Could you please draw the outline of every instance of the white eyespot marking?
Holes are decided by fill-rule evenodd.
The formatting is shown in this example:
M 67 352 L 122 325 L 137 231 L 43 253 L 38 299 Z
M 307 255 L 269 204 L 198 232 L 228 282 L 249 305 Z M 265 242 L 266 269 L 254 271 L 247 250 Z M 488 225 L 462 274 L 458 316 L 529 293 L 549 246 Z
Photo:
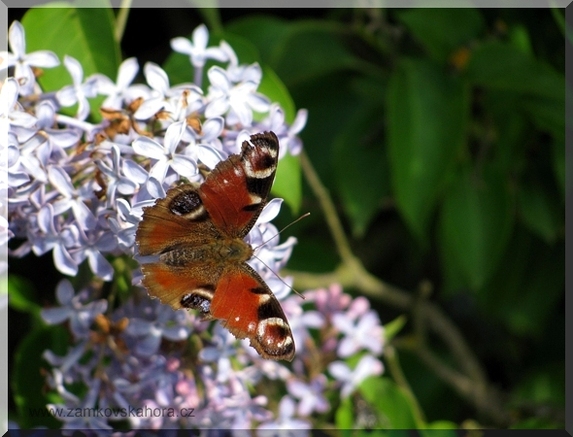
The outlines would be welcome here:
M 255 322 L 250 322 L 248 325 L 247 329 L 249 333 L 254 332 L 256 328 L 256 326 L 257 326 Z
M 181 303 L 184 307 L 197 309 L 204 313 L 208 313 L 210 310 L 210 306 L 213 295 L 212 290 L 203 288 L 198 288 L 187 294 L 181 299 Z
M 272 297 L 268 294 L 260 294 L 259 297 L 259 305 L 263 305 L 267 303 L 271 298 Z
M 198 288 L 193 290 L 190 294 L 194 294 L 204 298 L 205 299 L 211 300 L 212 299 L 214 294 L 212 290 L 204 288 Z
M 272 335 L 267 335 L 267 328 L 271 326 L 278 326 L 284 329 L 288 330 L 288 326 L 283 319 L 276 317 L 271 317 L 260 321 L 257 328 L 257 336 L 260 342 L 268 346 L 273 346 L 275 342 L 275 337 Z M 279 343 L 282 344 L 286 341 L 287 338 L 290 338 L 290 334 Z
M 262 198 L 259 196 L 252 193 L 249 193 L 250 203 L 251 205 L 256 204 L 258 204 L 262 202 Z
M 245 172 L 248 177 L 259 179 L 263 179 L 267 178 L 273 174 L 276 169 L 276 164 L 269 167 L 258 170 L 254 169 L 251 163 L 248 159 L 244 159 L 243 162 L 245 168 Z
M 185 214 L 176 213 L 176 215 L 179 215 L 183 217 L 188 218 L 193 220 L 198 218 L 205 214 L 205 209 L 203 205 L 202 204 L 198 206 L 193 210 Z
M 240 316 L 236 316 L 238 317 L 235 317 L 235 321 L 238 322 L 240 320 Z
M 259 150 L 263 151 L 266 155 L 267 154 L 273 158 L 276 158 L 278 154 L 278 148 L 274 148 L 266 146 L 261 146 L 263 145 L 259 146 Z
M 282 341 L 279 341 L 276 345 L 277 348 L 284 348 L 288 346 L 293 343 L 292 337 L 290 336 L 286 336 L 288 337 L 284 337 Z

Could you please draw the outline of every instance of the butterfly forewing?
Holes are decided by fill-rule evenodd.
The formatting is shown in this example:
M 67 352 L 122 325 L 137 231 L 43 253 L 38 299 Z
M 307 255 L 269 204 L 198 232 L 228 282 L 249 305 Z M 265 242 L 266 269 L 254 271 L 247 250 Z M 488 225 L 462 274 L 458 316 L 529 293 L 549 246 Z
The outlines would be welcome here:
M 270 132 L 250 136 L 254 146 L 245 141 L 242 146 L 241 154 L 232 156 L 215 167 L 200 187 L 199 192 L 211 219 L 217 228 L 233 237 L 242 238 L 249 232 L 259 215 L 269 194 L 275 176 L 278 158 L 278 140 L 275 134 Z

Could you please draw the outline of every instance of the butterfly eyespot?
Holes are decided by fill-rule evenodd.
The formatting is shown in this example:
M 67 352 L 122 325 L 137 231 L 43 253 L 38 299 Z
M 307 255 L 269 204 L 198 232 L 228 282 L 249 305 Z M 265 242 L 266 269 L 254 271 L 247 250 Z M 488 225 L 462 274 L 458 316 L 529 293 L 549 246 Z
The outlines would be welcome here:
M 169 204 L 169 210 L 174 214 L 196 220 L 201 218 L 206 220 L 206 212 L 199 194 L 195 191 L 188 190 L 180 193 L 173 198 Z
M 204 314 L 208 314 L 210 310 L 210 307 L 213 294 L 213 290 L 211 286 L 206 287 L 197 289 L 192 292 L 185 295 L 181 298 L 180 303 L 184 308 L 196 309 L 197 310 Z

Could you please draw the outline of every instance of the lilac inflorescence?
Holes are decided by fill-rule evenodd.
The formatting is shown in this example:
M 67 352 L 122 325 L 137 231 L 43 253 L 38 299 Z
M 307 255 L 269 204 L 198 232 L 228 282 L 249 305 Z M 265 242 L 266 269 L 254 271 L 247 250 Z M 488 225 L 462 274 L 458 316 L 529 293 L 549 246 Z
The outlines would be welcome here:
M 304 306 L 298 296 L 289 296 L 292 278 L 279 279 L 275 273 L 286 265 L 296 240 L 291 237 L 281 244 L 272 221 L 280 211 L 282 199 L 269 201 L 246 240 L 254 247 L 261 246 L 251 263 L 282 302 L 297 344 L 297 353 L 292 365 L 261 359 L 245 340 L 238 342 L 217 323 L 212 330 L 192 312 L 178 311 L 149 298 L 140 286 L 141 272 L 127 261 L 134 256 L 135 233 L 145 206 L 150 206 L 180 179 L 201 183 L 203 178 L 200 168 L 211 168 L 238 150 L 251 134 L 272 129 L 281 143 L 280 156 L 299 153 L 303 145 L 297 135 L 306 124 L 306 110 L 299 110 L 292 125 L 286 125 L 284 109 L 257 91 L 263 76 L 259 64 L 243 65 L 226 41 L 209 48 L 207 27 L 200 25 L 193 33 L 192 40 L 173 38 L 171 48 L 189 57 L 194 82 L 172 86 L 166 72 L 156 64 L 146 63 L 142 72 L 146 83 L 134 83 L 140 69 L 136 59 L 130 57 L 121 64 L 115 81 L 99 73 L 85 78 L 81 63 L 68 55 L 62 60 L 72 83 L 56 92 L 43 93 L 33 69 L 54 67 L 61 61 L 50 51 L 26 53 L 24 27 L 16 20 L 9 29 L 10 52 L 0 53 L 0 69 L 10 73 L 0 89 L 0 132 L 7 179 L 0 192 L 7 194 L 8 219 L 0 222 L 12 242 L 11 256 L 52 254 L 54 265 L 62 274 L 75 277 L 84 262 L 93 274 L 93 280 L 77 292 L 66 278 L 56 288 L 56 306 L 42 310 L 42 319 L 49 325 L 67 324 L 71 344 L 63 356 L 46 349 L 43 357 L 52 366 L 46 381 L 61 401 L 47 406 L 64 428 L 113 429 L 116 423 L 128 422 L 131 428 L 260 428 L 261 436 L 275 428 L 309 430 L 315 415 L 329 412 L 328 392 L 340 391 L 345 398 L 355 391 L 366 377 L 382 373 L 382 363 L 375 357 L 382 353 L 383 329 L 378 318 L 365 299 L 352 299 L 338 287 L 307 292 Z M 120 263 L 132 282 L 130 294 L 113 303 L 102 290 L 104 281 L 117 281 Z M 276 416 L 269 407 L 268 380 L 279 386 L 284 394 Z M 106 96 L 100 108 L 101 121 L 94 121 L 89 100 L 98 95 Z M 354 371 L 342 359 L 357 354 L 362 356 Z M 58 411 L 82 411 L 79 415 L 63 417 Z M 207 60 L 217 63 L 205 72 Z

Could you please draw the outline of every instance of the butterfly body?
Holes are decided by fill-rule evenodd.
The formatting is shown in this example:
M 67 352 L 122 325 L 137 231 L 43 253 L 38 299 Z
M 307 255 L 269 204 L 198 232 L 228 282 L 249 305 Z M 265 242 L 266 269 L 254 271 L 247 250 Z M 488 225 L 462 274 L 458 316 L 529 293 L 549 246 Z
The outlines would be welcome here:
M 245 141 L 240 154 L 231 156 L 217 165 L 200 186 L 186 184 L 169 189 L 165 198 L 157 200 L 154 206 L 146 208 L 136 234 L 139 254 L 143 256 L 155 255 L 157 260 L 142 265 L 143 283 L 151 295 L 170 305 L 175 309 L 188 308 L 199 310 L 205 319 L 220 319 L 225 327 L 238 338 L 249 338 L 252 346 L 265 358 L 291 360 L 294 355 L 294 342 L 288 322 L 275 296 L 257 272 L 246 262 L 253 256 L 254 250 L 244 239 L 255 223 L 266 202 L 275 175 L 278 158 L 278 140 L 273 132 L 251 135 L 251 143 Z

